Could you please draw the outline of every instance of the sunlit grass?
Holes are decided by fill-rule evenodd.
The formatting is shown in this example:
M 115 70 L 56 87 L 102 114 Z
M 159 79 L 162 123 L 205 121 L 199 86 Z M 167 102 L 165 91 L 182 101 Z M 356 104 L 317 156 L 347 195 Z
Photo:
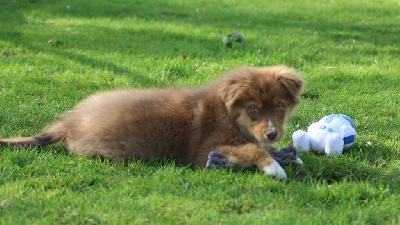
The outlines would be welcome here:
M 173 162 L 129 160 L 122 163 L 95 158 L 80 157 L 66 153 L 63 144 L 31 151 L 3 148 L 0 152 L 0 220 L 2 224 L 142 224 L 358 224 L 399 224 L 400 186 L 399 108 L 400 35 L 400 4 L 396 1 L 247 1 L 83 1 L 9 0 L 0 2 L 0 137 L 27 136 L 38 133 L 51 121 L 89 95 L 100 91 L 126 88 L 173 87 L 200 87 L 229 70 L 243 65 L 258 66 L 284 64 L 297 68 L 307 82 L 301 106 L 288 125 L 286 138 L 277 147 L 283 147 L 291 144 L 290 134 L 298 129 L 306 129 L 309 124 L 328 114 L 343 113 L 351 117 L 357 125 L 358 138 L 355 144 L 339 158 L 329 158 L 323 155 L 300 154 L 305 164 L 302 168 L 286 167 L 288 182 L 279 182 L 255 170 L 229 170 L 207 171 L 200 169 L 190 169 Z M 236 46 L 230 51 L 223 46 L 222 39 L 232 32 L 240 33 L 247 41 L 247 49 Z M 55 40 L 55 45 L 49 44 L 48 40 Z

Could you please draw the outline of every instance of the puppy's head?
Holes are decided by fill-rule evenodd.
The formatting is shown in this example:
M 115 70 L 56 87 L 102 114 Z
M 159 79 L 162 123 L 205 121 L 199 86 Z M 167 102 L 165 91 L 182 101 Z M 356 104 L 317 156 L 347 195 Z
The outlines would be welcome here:
M 284 126 L 300 103 L 298 98 L 302 92 L 304 83 L 295 70 L 284 66 L 277 66 L 273 67 L 256 68 L 248 67 L 243 67 L 229 73 L 222 81 L 223 82 L 219 89 L 221 98 L 224 102 L 230 118 L 238 125 L 242 133 L 259 145 L 267 148 L 271 146 L 276 142 L 282 140 L 284 131 Z

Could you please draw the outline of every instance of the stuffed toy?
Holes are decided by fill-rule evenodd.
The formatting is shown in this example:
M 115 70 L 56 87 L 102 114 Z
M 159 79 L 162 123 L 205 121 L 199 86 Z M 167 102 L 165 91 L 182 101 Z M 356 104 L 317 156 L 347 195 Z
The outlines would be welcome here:
M 269 152 L 272 158 L 276 161 L 282 166 L 286 165 L 290 163 L 293 163 L 297 165 L 302 165 L 303 163 L 301 159 L 297 156 L 297 151 L 295 147 L 291 146 L 290 147 L 284 148 L 278 151 L 271 151 Z M 206 164 L 206 169 L 212 169 L 227 168 L 231 166 L 233 166 L 228 160 L 222 153 L 216 151 L 212 151 L 208 156 L 208 160 Z
M 239 43 L 244 48 L 246 48 L 246 41 L 240 34 L 236 33 L 232 33 L 223 38 L 222 42 L 223 42 L 226 47 L 226 48 L 231 49 L 233 48 L 233 44 L 235 43 Z
M 336 155 L 339 156 L 342 154 L 343 149 L 348 149 L 355 141 L 357 136 L 355 124 L 353 122 L 348 116 L 340 114 L 332 114 L 322 118 L 318 121 L 311 124 L 308 128 L 307 132 L 303 131 L 297 131 L 293 133 L 292 137 L 295 148 L 300 152 L 308 152 L 310 148 L 314 151 L 321 153 L 326 153 L 327 155 L 332 157 Z

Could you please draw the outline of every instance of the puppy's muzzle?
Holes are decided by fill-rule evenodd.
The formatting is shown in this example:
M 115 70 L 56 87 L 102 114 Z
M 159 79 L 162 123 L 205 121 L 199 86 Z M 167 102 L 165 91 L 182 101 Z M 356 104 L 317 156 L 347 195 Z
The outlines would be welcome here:
M 278 132 L 276 131 L 267 131 L 264 135 L 266 138 L 267 139 L 270 141 L 275 141 L 278 135 Z

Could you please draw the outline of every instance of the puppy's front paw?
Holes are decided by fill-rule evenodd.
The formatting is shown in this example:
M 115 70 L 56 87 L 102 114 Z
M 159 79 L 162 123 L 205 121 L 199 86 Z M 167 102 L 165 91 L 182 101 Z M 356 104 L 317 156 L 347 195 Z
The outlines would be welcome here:
M 293 161 L 292 161 L 295 165 L 302 166 L 303 164 L 303 162 L 298 156 L 297 159 Z
M 262 170 L 263 172 L 276 178 L 277 179 L 282 179 L 282 180 L 287 178 L 286 174 L 283 168 L 274 160 L 273 163 L 268 166 L 264 167 Z

